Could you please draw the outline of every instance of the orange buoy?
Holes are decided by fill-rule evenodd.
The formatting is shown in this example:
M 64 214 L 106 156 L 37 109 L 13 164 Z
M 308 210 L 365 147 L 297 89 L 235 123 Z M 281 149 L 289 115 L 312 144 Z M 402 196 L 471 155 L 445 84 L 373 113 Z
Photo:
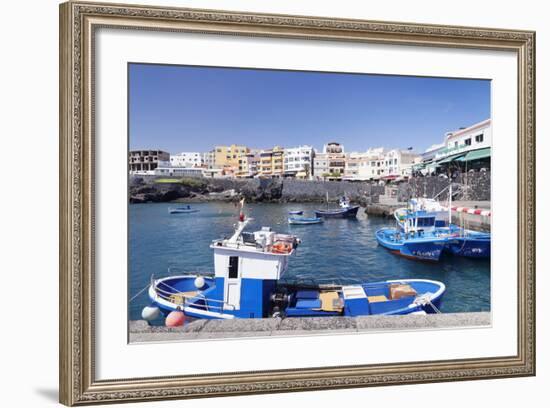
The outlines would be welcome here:
M 185 316 L 182 310 L 177 310 L 169 313 L 165 320 L 165 326 L 168 327 L 176 327 L 183 326 L 185 321 Z

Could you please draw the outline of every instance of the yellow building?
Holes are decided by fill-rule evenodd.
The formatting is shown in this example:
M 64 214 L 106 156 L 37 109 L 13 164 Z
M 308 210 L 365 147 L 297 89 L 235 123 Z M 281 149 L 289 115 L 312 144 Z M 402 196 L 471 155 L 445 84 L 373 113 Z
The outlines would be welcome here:
M 263 150 L 260 154 L 260 175 L 266 177 L 282 177 L 284 173 L 284 148 L 277 146 L 273 148 L 268 150 Z
M 249 152 L 249 148 L 243 145 L 237 145 L 233 144 L 229 146 L 223 146 L 219 145 L 214 147 L 214 166 L 217 168 L 233 168 L 235 173 L 246 171 L 246 156 Z

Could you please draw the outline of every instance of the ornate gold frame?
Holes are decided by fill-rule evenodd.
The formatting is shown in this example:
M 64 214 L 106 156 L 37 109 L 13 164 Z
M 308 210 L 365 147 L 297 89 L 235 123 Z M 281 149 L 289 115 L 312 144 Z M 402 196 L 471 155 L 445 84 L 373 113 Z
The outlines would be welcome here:
M 68 405 L 277 392 L 460 380 L 523 376 L 535 375 L 535 32 L 413 24 L 281 15 L 252 14 L 235 12 L 126 5 L 69 2 L 60 5 L 60 401 Z M 518 235 L 518 347 L 516 355 L 478 359 L 337 367 L 171 377 L 167 378 L 141 378 L 98 381 L 94 375 L 94 182 L 93 61 L 94 29 L 106 26 L 120 28 L 258 36 L 421 45 L 513 51 L 517 53 L 518 73 L 518 206 L 519 210 Z

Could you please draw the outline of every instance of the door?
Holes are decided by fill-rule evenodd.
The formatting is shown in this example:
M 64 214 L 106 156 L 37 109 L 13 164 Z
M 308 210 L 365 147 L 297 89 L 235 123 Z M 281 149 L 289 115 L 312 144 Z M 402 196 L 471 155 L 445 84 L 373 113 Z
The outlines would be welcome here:
M 239 309 L 240 305 L 241 284 L 241 280 L 239 264 L 239 257 L 235 256 L 230 256 L 228 264 L 228 273 L 225 287 L 224 296 L 225 308 L 230 310 Z

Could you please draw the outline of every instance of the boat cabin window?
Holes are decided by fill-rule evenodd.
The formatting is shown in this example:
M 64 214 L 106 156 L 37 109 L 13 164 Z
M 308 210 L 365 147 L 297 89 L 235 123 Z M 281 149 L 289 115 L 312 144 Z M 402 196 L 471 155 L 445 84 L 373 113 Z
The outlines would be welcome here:
M 418 220 L 418 227 L 427 227 L 434 226 L 435 224 L 435 217 L 419 217 Z
M 229 271 L 228 278 L 233 279 L 237 279 L 238 277 L 238 259 L 240 259 L 236 256 L 230 256 L 229 259 Z

